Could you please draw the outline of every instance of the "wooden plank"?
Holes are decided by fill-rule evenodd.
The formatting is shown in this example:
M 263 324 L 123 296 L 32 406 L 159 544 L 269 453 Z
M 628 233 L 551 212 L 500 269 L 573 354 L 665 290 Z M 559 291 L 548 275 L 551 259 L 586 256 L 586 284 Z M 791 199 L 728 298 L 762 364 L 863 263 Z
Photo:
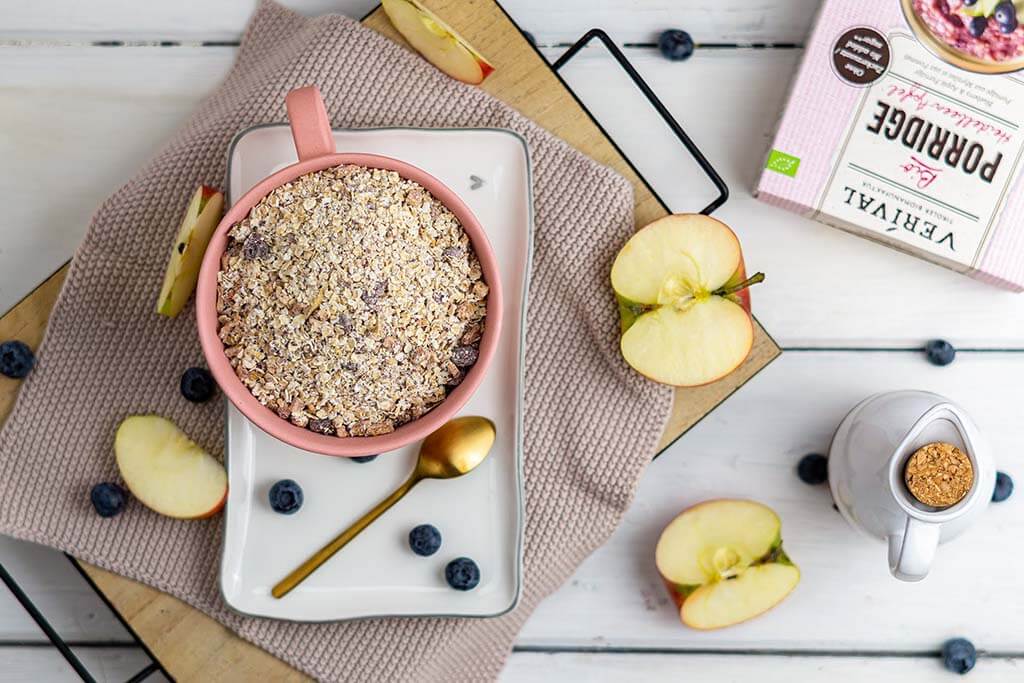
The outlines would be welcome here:
M 689 30 L 699 42 L 712 43 L 802 42 L 821 0 L 718 0 L 713 3 L 683 3 L 676 0 L 648 0 L 623 4 L 620 0 L 506 0 L 504 4 L 515 20 L 545 44 L 568 44 L 596 25 L 612 32 L 617 40 L 627 43 L 651 43 L 667 27 Z M 126 0 L 97 0 L 87 3 L 69 3 L 64 0 L 35 0 L 31 3 L 17 3 L 5 9 L 4 25 L 0 29 L 0 40 L 133 40 L 236 41 L 257 0 L 224 0 L 214 3 L 191 0 L 143 5 Z M 333 11 L 361 17 L 374 4 L 373 0 L 284 0 L 283 4 L 309 15 Z
M 932 652 L 949 637 L 964 636 L 986 651 L 1024 656 L 1024 599 L 1013 587 L 1020 584 L 1019 567 L 1024 560 L 1024 495 L 1017 493 L 1006 502 L 992 505 L 969 532 L 939 549 L 931 574 L 919 584 L 902 583 L 889 576 L 884 543 L 859 536 L 833 509 L 827 486 L 807 486 L 795 476 L 796 463 L 807 452 L 827 452 L 834 429 L 856 402 L 878 391 L 914 388 L 935 391 L 957 401 L 971 414 L 988 440 L 999 469 L 1009 472 L 1019 483 L 1024 479 L 1024 452 L 1020 447 L 1020 409 L 1016 388 L 1024 384 L 1024 353 L 962 353 L 950 367 L 934 368 L 916 353 L 792 352 L 772 364 L 650 466 L 642 481 L 635 501 L 615 535 L 582 565 L 573 578 L 541 605 L 520 634 L 519 645 L 545 647 L 666 648 L 684 650 L 748 650 L 891 652 Z M 720 631 L 702 633 L 683 627 L 654 569 L 653 554 L 660 531 L 679 512 L 700 500 L 735 496 L 762 501 L 779 512 L 786 549 L 803 574 L 799 587 L 782 605 L 751 622 Z
M 519 652 L 512 656 L 501 678 L 502 683 L 544 683 L 548 681 L 602 683 L 649 683 L 674 680 L 717 681 L 724 683 L 741 683 L 749 681 L 760 683 L 797 683 L 827 681 L 831 683 L 862 683 L 868 678 L 876 683 L 919 683 L 925 681 L 951 681 L 954 677 L 942 668 L 938 657 L 865 657 L 853 656 L 831 657 L 820 656 L 810 657 L 748 655 L 562 653 L 548 654 Z M 972 679 L 992 683 L 1018 682 L 1024 674 L 1024 660 L 982 658 L 970 675 Z
M 191 681 L 202 682 L 217 680 L 259 680 L 274 683 L 291 683 L 310 679 L 264 651 L 240 639 L 218 622 L 173 597 L 142 584 L 85 563 L 80 563 L 85 572 L 176 680 L 182 683 Z
M 80 680 L 54 647 L 13 647 L 0 645 L 0 680 L 12 683 L 24 681 L 38 681 L 76 683 Z M 151 662 L 139 647 L 75 648 L 75 653 L 99 683 L 122 683 L 143 670 Z M 168 680 L 161 674 L 155 673 L 145 679 L 149 683 L 161 683 Z
M 811 657 L 734 655 L 603 653 L 535 653 L 517 652 L 512 655 L 500 679 L 502 683 L 544 683 L 555 680 L 565 683 L 616 683 L 627 680 L 636 683 L 656 682 L 688 677 L 698 680 L 715 680 L 724 683 L 751 681 L 762 683 L 788 683 L 823 680 L 833 683 L 861 683 L 867 670 L 876 683 L 904 683 L 951 680 L 936 657 Z M 0 681 L 40 681 L 73 683 L 78 680 L 54 649 L 42 647 L 0 647 L 0 661 L 3 665 Z M 146 666 L 145 654 L 136 648 L 81 648 L 76 652 L 101 683 L 121 683 Z M 983 658 L 971 674 L 972 678 L 987 683 L 1014 683 L 1024 676 L 1024 661 L 1017 659 Z M 167 679 L 155 673 L 146 683 L 157 683 Z
M 449 19 L 499 67 L 484 87 L 585 152 L 622 172 L 634 185 L 637 203 L 636 218 L 640 226 L 666 213 L 595 125 L 589 121 L 540 56 L 514 30 L 514 26 L 496 6 L 486 2 L 457 2 L 453 0 L 439 0 L 427 3 Z M 246 670 L 272 680 L 295 680 L 302 677 L 283 664 L 243 642 L 214 621 L 169 596 L 88 565 L 83 565 L 87 573 L 178 680 L 206 680 Z M 678 392 L 669 441 L 777 354 L 778 350 L 758 326 L 754 352 L 741 369 L 714 387 L 689 394 Z M 372 28 L 398 39 L 380 10 L 366 20 Z M 25 322 L 32 327 L 24 336 L 39 335 L 45 326 L 45 314 Z M 39 305 L 32 295 L 18 307 L 26 312 Z M 0 338 L 6 338 L 9 323 L 7 318 L 0 319 Z
M 781 110 L 787 82 L 799 58 L 798 50 L 723 50 L 698 52 L 688 63 L 668 63 L 651 50 L 632 49 L 628 55 L 731 184 L 732 199 L 716 213 L 739 233 L 750 265 L 766 272 L 769 279 L 753 291 L 755 313 L 784 347 L 910 347 L 932 337 L 947 337 L 960 347 L 1003 348 L 1024 346 L 1024 297 L 999 291 L 948 271 L 757 202 L 749 194 L 777 113 Z M 158 146 L 225 74 L 235 53 L 232 48 L 109 48 L 37 47 L 0 49 L 0 125 L 19 134 L 0 137 L 0 154 L 22 172 L 0 175 L 0 191 L 13 226 L 0 249 L 0 312 L 5 311 L 70 256 L 96 206 Z M 674 210 L 691 211 L 710 201 L 709 184 L 610 59 L 597 50 L 580 56 L 566 68 L 564 76 Z M 50 178 L 75 189 L 56 202 L 39 178 Z M 66 163 L 55 166 L 39 149 L 48 149 L 58 143 Z M 713 88 L 679 86 L 714 83 Z
M 134 644 L 131 636 L 63 554 L 50 548 L 0 536 L 0 562 L 51 624 L 60 636 L 68 641 L 107 642 L 121 644 Z M 5 588 L 0 588 L 0 643 L 6 641 L 47 642 L 45 636 L 17 600 Z

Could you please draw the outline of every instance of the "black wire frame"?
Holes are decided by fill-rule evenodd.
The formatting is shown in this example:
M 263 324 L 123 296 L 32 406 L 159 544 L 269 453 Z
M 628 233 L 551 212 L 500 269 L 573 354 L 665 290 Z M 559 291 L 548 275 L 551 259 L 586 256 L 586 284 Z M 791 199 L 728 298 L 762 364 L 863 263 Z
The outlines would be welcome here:
M 96 683 L 89 671 L 66 642 L 55 630 L 49 622 L 2 564 L 0 562 L 0 579 L 7 587 L 19 603 L 80 678 L 86 683 Z
M 713 184 L 719 195 L 699 213 L 709 215 L 726 203 L 730 192 L 722 177 L 607 34 L 603 29 L 593 28 L 586 33 L 550 66 L 556 73 L 572 59 L 575 55 L 595 38 L 601 42 L 680 141 Z M 5 568 L 0 563 L 0 582 L 4 583 L 34 621 L 83 682 L 95 683 L 95 679 L 67 643 L 57 632 Z M 85 572 L 74 558 L 69 555 L 68 559 L 81 574 L 92 589 L 104 602 L 150 659 L 151 663 L 129 679 L 126 683 L 138 683 L 159 670 L 169 681 L 174 679 Z M 662 206 L 667 205 L 599 122 L 591 116 L 598 128 Z M 579 101 L 575 94 L 563 81 L 567 90 Z
M 72 648 L 54 628 L 5 567 L 0 562 L 0 581 L 4 584 L 26 612 L 33 620 L 57 651 L 84 683 L 96 683 L 96 679 L 82 662 Z M 65 554 L 67 558 L 84 579 L 91 589 L 96 593 L 124 627 L 150 660 L 148 664 L 126 681 L 126 683 L 140 683 L 154 673 L 160 672 L 170 681 L 174 680 L 151 651 L 85 572 L 73 557 Z
M 594 39 L 598 39 L 617 62 L 694 159 L 718 191 L 718 196 L 699 212 L 708 216 L 727 202 L 729 195 L 729 189 L 722 177 L 629 61 L 604 30 L 593 27 L 578 40 L 552 64 L 552 69 L 557 72 Z M 607 131 L 595 120 L 602 132 L 636 174 L 644 182 L 648 189 L 662 205 L 667 205 L 648 183 Z

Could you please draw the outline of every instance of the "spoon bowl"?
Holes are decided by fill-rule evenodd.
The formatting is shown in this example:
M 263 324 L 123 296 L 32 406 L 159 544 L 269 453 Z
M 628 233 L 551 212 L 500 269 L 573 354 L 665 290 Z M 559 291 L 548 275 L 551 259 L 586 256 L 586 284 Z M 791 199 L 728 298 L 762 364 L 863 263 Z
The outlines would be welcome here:
M 496 437 L 495 425 L 486 418 L 475 416 L 466 416 L 449 421 L 423 441 L 419 453 L 415 473 L 422 479 L 449 479 L 467 474 L 480 464 L 488 455 Z

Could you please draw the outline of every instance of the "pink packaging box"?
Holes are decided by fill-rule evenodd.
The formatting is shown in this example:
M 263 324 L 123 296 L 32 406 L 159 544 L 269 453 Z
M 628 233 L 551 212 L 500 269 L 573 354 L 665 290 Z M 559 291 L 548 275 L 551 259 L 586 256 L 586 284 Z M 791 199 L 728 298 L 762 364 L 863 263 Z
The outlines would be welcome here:
M 996 0 L 978 0 L 968 6 L 961 0 L 825 0 L 810 39 L 755 193 L 763 201 L 879 242 L 994 285 L 1018 292 L 1024 290 L 1024 192 L 1021 186 L 1021 160 L 1024 143 L 1024 64 L 1024 23 L 996 12 Z

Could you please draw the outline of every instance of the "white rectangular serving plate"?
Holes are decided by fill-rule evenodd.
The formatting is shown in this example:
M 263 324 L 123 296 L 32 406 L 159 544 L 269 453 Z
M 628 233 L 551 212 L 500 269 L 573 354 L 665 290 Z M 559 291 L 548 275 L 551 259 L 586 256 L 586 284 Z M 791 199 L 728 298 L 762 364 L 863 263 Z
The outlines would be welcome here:
M 306 452 L 269 437 L 228 403 L 225 457 L 229 479 L 220 580 L 221 591 L 229 607 L 247 615 L 313 622 L 384 616 L 497 616 L 514 608 L 520 594 L 523 515 L 522 486 L 522 374 L 527 283 L 532 245 L 532 184 L 528 149 L 522 137 L 503 129 L 390 129 L 335 130 L 338 151 L 374 153 L 402 159 L 433 174 L 462 197 L 483 225 L 496 254 L 505 291 L 505 315 L 498 351 L 482 383 L 459 414 L 487 416 L 496 424 L 497 439 L 487 460 L 471 473 L 456 480 L 425 480 L 288 595 L 275 600 L 269 589 L 314 552 L 394 490 L 412 471 L 419 443 L 383 455 L 368 464 Z M 237 135 L 229 155 L 229 199 L 238 198 L 266 176 L 297 160 L 289 129 L 284 124 L 252 128 Z M 277 514 L 269 507 L 268 492 L 274 481 L 293 478 L 304 490 L 304 506 L 294 515 Z M 444 579 L 445 564 L 459 556 L 471 557 L 481 568 L 480 585 L 466 592 L 452 590 Z M 408 546 L 408 530 L 423 523 L 433 524 L 442 532 L 442 548 L 432 557 L 416 556 Z

